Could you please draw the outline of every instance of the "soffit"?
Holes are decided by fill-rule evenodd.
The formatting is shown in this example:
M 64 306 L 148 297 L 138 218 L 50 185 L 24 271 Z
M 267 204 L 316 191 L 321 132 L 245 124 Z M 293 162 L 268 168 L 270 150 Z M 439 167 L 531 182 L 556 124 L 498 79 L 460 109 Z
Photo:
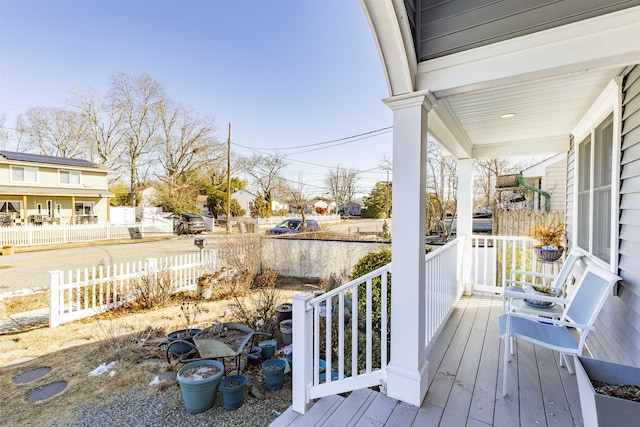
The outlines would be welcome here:
M 439 108 L 449 112 L 448 117 L 443 118 L 449 126 L 458 127 L 475 148 L 493 144 L 511 144 L 526 141 L 553 140 L 555 138 L 567 138 L 573 128 L 612 78 L 618 74 L 619 68 L 609 69 L 578 73 L 556 78 L 458 94 L 438 99 Z M 499 118 L 504 113 L 516 113 L 515 117 L 507 119 Z

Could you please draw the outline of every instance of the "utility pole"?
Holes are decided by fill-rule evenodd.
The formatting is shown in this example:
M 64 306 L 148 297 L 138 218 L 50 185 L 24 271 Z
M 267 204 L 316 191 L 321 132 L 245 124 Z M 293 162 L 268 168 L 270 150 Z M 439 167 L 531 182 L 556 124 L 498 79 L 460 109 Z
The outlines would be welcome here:
M 231 233 L 231 207 L 230 209 L 231 201 L 231 174 L 230 169 L 231 161 L 231 137 L 232 125 L 233 124 L 229 123 L 228 130 L 228 139 L 227 162 L 227 196 L 226 215 L 227 219 L 226 223 L 227 233 Z

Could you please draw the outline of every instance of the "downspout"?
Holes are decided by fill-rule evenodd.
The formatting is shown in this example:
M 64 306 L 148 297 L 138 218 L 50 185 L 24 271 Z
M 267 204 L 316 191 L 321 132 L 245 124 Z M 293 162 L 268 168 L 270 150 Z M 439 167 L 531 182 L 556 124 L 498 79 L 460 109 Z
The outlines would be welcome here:
M 548 214 L 550 211 L 550 204 L 551 206 L 550 198 L 550 194 L 540 189 L 525 182 L 521 173 L 520 173 L 516 175 L 517 181 L 519 185 L 536 192 L 540 194 L 545 197 L 545 210 Z

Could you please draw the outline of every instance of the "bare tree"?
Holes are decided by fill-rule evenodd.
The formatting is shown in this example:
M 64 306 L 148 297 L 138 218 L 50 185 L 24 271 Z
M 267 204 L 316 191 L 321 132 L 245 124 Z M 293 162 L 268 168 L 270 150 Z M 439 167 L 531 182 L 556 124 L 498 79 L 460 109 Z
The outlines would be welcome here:
M 126 141 L 124 125 L 124 110 L 115 108 L 94 91 L 84 93 L 77 93 L 72 105 L 77 108 L 85 122 L 90 159 L 94 163 L 105 166 L 111 170 L 111 180 L 118 180 L 121 176 L 121 171 L 125 165 L 122 158 Z
M 245 158 L 240 160 L 241 167 L 243 171 L 252 177 L 259 193 L 264 197 L 268 204 L 268 212 L 271 213 L 272 209 L 272 202 L 274 198 L 276 190 L 280 187 L 282 180 L 281 172 L 288 164 L 285 160 L 285 156 L 276 153 L 271 155 L 255 155 L 249 158 Z
M 165 100 L 165 92 L 159 83 L 146 74 L 135 77 L 126 76 L 123 72 L 112 78 L 110 101 L 116 115 L 122 115 L 124 131 L 124 158 L 126 159 L 130 182 L 130 200 L 133 207 L 137 206 L 138 190 L 152 164 L 157 132 L 161 123 L 159 111 L 160 104 Z
M 443 156 L 439 146 L 435 141 L 430 139 L 427 148 L 427 177 L 426 184 L 427 196 L 426 200 L 427 212 L 427 228 L 431 228 L 435 226 L 436 230 L 446 242 L 449 237 L 452 230 L 451 226 L 455 216 L 457 203 L 457 170 L 455 161 L 451 158 L 447 158 Z
M 288 204 L 290 208 L 297 209 L 300 211 L 302 220 L 301 231 L 306 231 L 306 214 L 305 209 L 309 202 L 309 198 L 304 194 L 305 186 L 302 174 L 300 174 L 297 180 L 288 180 L 282 187 L 281 193 Z
M 85 157 L 87 152 L 85 141 L 87 129 L 81 115 L 76 111 L 69 109 L 53 107 L 34 107 L 26 111 L 19 122 L 19 132 L 22 132 L 27 140 L 27 145 L 31 147 L 37 147 L 46 155 L 70 158 L 77 157 Z
M 8 132 L 6 127 L 7 115 L 4 113 L 0 113 L 0 146 L 3 150 L 6 149 L 6 145 L 8 141 Z
M 480 159 L 476 161 L 474 186 L 476 193 L 476 197 L 480 204 L 487 207 L 494 207 L 498 203 L 497 194 L 495 189 L 497 177 L 501 175 L 515 172 L 512 164 L 506 159 Z
M 325 179 L 325 183 L 329 189 L 333 199 L 336 203 L 338 207 L 343 207 L 347 204 L 352 201 L 355 195 L 358 181 L 359 181 L 358 171 L 347 169 L 342 169 L 338 166 L 335 171 L 331 168 L 328 172 Z
M 187 176 L 211 163 L 216 163 L 223 158 L 226 158 L 226 148 L 215 141 L 213 136 L 215 129 L 213 119 L 198 116 L 191 110 L 180 104 L 176 104 L 168 100 L 163 100 L 159 105 L 160 129 L 158 139 L 159 143 L 160 161 L 166 177 Z

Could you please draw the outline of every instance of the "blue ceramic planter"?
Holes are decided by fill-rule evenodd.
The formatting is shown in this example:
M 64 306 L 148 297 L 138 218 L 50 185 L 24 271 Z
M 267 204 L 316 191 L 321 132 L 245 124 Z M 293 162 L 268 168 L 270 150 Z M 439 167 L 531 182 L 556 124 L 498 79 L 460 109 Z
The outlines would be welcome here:
M 188 341 L 193 344 L 194 343 L 193 338 L 197 333 L 201 331 L 200 329 L 192 328 L 172 332 L 167 335 L 168 342 L 172 342 L 178 340 Z M 187 353 L 194 348 L 184 344 L 178 343 L 171 347 L 171 351 L 178 355 Z
M 272 391 L 281 389 L 283 385 L 284 375 L 284 370 L 286 365 L 286 361 L 282 359 L 271 359 L 265 361 L 262 365 L 264 378 L 265 378 L 266 387 Z
M 241 407 L 244 401 L 244 397 L 247 378 L 243 375 L 232 375 L 223 379 L 220 386 L 223 398 L 223 406 L 225 410 L 235 410 Z
M 271 339 L 273 340 L 268 340 L 260 341 L 258 345 L 261 347 L 262 351 L 262 355 L 263 359 L 268 359 L 272 357 L 275 353 L 277 342 L 278 341 Z
M 224 373 L 224 367 L 221 362 L 214 360 L 200 360 L 186 365 L 178 371 L 177 376 L 183 398 L 185 409 L 190 413 L 199 413 L 207 410 L 215 404 L 217 389 Z M 190 379 L 184 377 L 186 371 L 204 365 L 210 365 L 218 368 L 218 372 L 214 375 L 207 378 L 199 379 Z

